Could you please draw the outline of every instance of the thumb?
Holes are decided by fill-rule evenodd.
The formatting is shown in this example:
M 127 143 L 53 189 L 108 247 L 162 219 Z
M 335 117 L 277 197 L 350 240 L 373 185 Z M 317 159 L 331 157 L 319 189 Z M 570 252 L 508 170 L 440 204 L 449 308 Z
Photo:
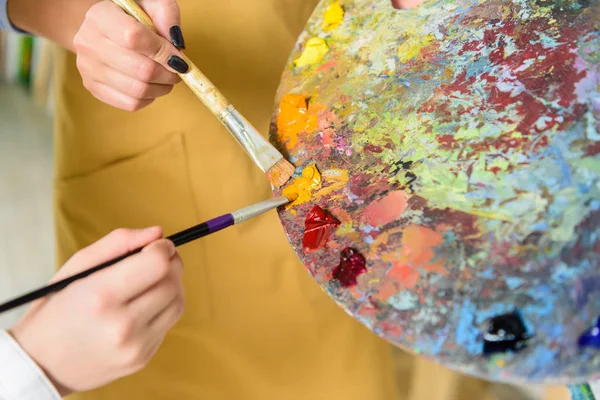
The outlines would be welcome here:
M 144 229 L 119 229 L 115 230 L 99 240 L 74 254 L 52 279 L 51 282 L 55 282 L 96 266 L 110 260 L 147 245 L 152 242 L 161 238 L 163 233 L 161 227 L 151 227 Z
M 185 43 L 181 29 L 180 10 L 179 6 L 176 0 L 139 0 L 138 3 L 146 12 L 152 20 L 160 36 L 164 37 L 172 43 L 174 47 L 181 49 L 185 49 Z

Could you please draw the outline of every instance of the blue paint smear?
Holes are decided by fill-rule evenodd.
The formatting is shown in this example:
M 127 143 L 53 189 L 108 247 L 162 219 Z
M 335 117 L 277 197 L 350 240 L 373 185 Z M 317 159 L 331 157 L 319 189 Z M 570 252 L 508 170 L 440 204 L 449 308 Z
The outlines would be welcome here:
M 495 273 L 494 268 L 490 268 L 486 270 L 481 272 L 479 275 L 480 277 L 491 280 L 495 279 L 496 277 Z
M 546 221 L 542 221 L 540 222 L 534 226 L 534 230 L 537 231 L 545 231 L 548 229 L 548 225 Z
M 416 347 L 423 351 L 423 349 L 427 349 L 427 352 L 434 356 L 438 354 L 442 351 L 443 345 L 447 339 L 448 332 L 445 328 L 444 330 L 438 332 L 435 338 L 427 336 L 421 336 L 417 342 Z
M 467 298 L 461 308 L 456 330 L 456 343 L 472 354 L 480 354 L 482 350 L 482 342 L 478 340 L 479 332 L 474 324 L 475 315 L 477 310 L 474 304 L 472 304 Z
M 553 299 L 551 288 L 547 285 L 542 284 L 535 288 L 528 291 L 528 295 L 529 295 L 537 300 L 535 303 L 530 303 L 526 308 L 528 313 L 536 314 L 539 317 L 549 317 L 554 314 L 554 310 L 553 303 L 547 299 Z
M 505 277 L 504 279 L 509 289 L 513 290 L 519 287 L 522 283 L 522 279 L 515 277 Z
M 366 225 L 361 225 L 359 229 L 364 232 L 368 234 L 374 231 L 379 231 L 379 228 L 371 226 L 372 225 L 364 224 Z
M 581 183 L 578 185 L 578 189 L 580 193 L 585 194 L 589 193 L 591 189 L 591 186 L 583 183 Z
M 563 173 L 561 184 L 563 187 L 572 185 L 572 178 L 569 166 L 563 156 L 561 150 L 556 147 L 551 147 L 551 153 L 556 157 L 556 161 L 560 164 L 561 169 Z
M 539 376 L 544 376 L 554 374 L 554 372 L 549 373 L 549 371 L 554 371 L 555 367 L 561 363 L 555 362 L 556 355 L 551 351 L 544 347 L 537 346 L 526 360 L 525 364 L 521 364 L 523 371 L 528 371 L 529 376 L 532 378 L 536 378 L 540 374 Z

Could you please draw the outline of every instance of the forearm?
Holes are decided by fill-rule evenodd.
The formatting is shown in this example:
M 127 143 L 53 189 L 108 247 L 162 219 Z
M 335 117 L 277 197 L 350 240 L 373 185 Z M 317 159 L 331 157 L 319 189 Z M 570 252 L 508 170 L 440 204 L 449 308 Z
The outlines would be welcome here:
M 84 19 L 86 13 L 89 8 L 101 0 L 8 0 L 8 15 L 13 25 L 17 28 L 37 36 L 43 36 L 70 50 L 73 50 L 73 39 Z

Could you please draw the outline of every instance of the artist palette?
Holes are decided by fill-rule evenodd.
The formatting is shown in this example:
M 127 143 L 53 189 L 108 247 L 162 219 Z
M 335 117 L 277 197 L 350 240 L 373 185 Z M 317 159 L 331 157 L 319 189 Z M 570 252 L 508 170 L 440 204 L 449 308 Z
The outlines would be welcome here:
M 388 0 L 322 0 L 300 36 L 283 75 L 271 131 L 271 140 L 300 168 L 291 188 L 303 193 L 294 204 L 279 213 L 291 245 L 314 278 L 337 303 L 376 334 L 397 345 L 461 371 L 489 379 L 518 382 L 573 383 L 600 377 L 600 235 L 600 0 L 429 0 L 414 10 L 394 10 Z

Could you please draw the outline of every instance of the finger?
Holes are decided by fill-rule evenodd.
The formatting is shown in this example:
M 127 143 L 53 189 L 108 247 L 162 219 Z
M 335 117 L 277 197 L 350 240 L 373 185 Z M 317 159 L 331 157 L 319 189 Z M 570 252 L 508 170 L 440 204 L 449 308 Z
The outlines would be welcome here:
M 168 240 L 163 239 L 152 243 L 143 249 L 141 253 L 131 256 L 117 264 L 112 268 L 98 272 L 97 284 L 107 288 L 108 294 L 111 298 L 120 303 L 127 304 L 137 297 L 169 276 L 172 271 L 171 260 L 176 253 L 173 243 Z
M 168 39 L 175 48 L 185 49 L 185 44 L 181 29 L 180 9 L 176 0 L 140 0 L 138 3 L 146 12 L 152 20 L 157 30 L 162 37 Z
M 189 67 L 182 58 L 182 54 L 168 41 L 164 38 L 153 32 L 148 28 L 121 10 L 119 6 L 112 4 L 113 7 L 108 7 L 99 8 L 93 17 L 99 21 L 111 21 L 110 27 L 103 28 L 103 33 L 110 39 L 121 47 L 141 54 L 157 62 L 165 68 L 173 72 L 186 73 Z M 120 29 L 113 29 L 116 25 Z
M 176 297 L 149 323 L 148 328 L 151 334 L 164 334 L 176 324 L 184 313 L 184 301 L 182 297 Z
M 172 91 L 174 85 L 153 84 L 134 79 L 115 70 L 99 64 L 98 81 L 132 98 L 142 100 L 151 100 L 166 95 Z
M 125 111 L 134 112 L 143 109 L 152 103 L 155 99 L 137 99 L 120 92 L 117 90 L 101 82 L 95 81 L 85 85 L 88 90 L 99 100 L 107 104 Z
M 78 53 L 78 66 L 83 75 L 85 71 L 91 76 L 95 76 L 98 72 L 93 68 L 98 67 L 91 60 L 97 59 L 101 63 L 128 76 L 137 80 L 149 83 L 171 85 L 176 84 L 181 81 L 179 76 L 156 62 L 141 54 L 121 47 L 107 37 L 97 38 L 93 41 L 84 36 L 78 39 L 74 44 Z
M 74 254 L 58 272 L 52 280 L 55 281 L 68 277 L 113 259 L 150 243 L 162 237 L 163 232 L 161 227 L 152 227 L 144 229 L 118 229 L 113 231 L 99 240 Z
M 145 330 L 149 325 L 175 298 L 180 297 L 183 289 L 180 281 L 173 274 L 149 289 L 137 297 L 133 299 L 126 305 L 127 311 L 130 315 L 135 316 L 136 321 L 138 321 L 138 327 Z

